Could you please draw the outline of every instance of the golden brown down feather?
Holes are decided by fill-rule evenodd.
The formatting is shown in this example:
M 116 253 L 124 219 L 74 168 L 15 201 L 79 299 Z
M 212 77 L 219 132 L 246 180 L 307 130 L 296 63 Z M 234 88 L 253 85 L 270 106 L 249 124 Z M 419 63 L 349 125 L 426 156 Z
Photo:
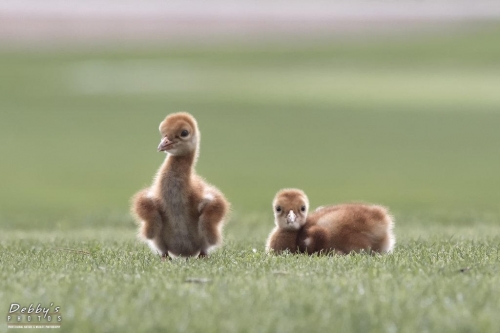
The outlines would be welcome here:
M 229 204 L 221 192 L 213 186 L 207 183 L 195 173 L 194 167 L 197 159 L 200 135 L 196 121 L 189 113 L 176 113 L 168 116 L 160 125 L 160 132 L 162 137 L 158 150 L 165 151 L 168 155 L 158 171 L 151 186 L 138 192 L 132 199 L 132 211 L 140 225 L 139 236 L 150 245 L 153 251 L 157 252 L 163 256 L 206 256 L 209 250 L 222 244 L 222 227 L 226 216 L 229 210 Z
M 276 226 L 269 236 L 266 246 L 267 251 L 278 253 L 288 250 L 292 253 L 331 253 L 344 254 L 361 251 L 383 253 L 392 252 L 395 242 L 393 231 L 393 221 L 386 208 L 377 205 L 361 204 L 356 203 L 322 207 L 308 215 L 308 199 L 303 191 L 295 189 L 287 189 L 279 191 L 273 202 Z M 291 221 L 288 217 L 294 217 L 296 211 L 305 208 L 296 219 L 299 222 Z M 290 212 L 286 218 L 283 217 L 284 212 Z

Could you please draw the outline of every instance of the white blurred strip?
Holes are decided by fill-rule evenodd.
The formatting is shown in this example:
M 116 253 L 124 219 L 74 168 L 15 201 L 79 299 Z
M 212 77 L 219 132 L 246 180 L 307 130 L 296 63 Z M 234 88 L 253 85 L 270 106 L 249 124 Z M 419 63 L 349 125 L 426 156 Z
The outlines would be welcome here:
M 500 17 L 500 0 L 472 0 L 394 1 L 363 1 L 359 0 L 343 1 L 203 1 L 138 1 L 52 0 L 1 0 L 0 5 L 0 15 L 4 17 L 23 17 L 30 16 L 40 18 L 66 17 L 79 18 L 153 19 L 169 17 L 174 19 L 193 20 L 205 19 L 237 21 L 242 20 L 329 20 L 333 19 L 364 20 L 438 19 L 473 19 L 496 18 Z
M 0 0 L 0 48 L 10 45 L 33 46 L 50 49 L 53 45 L 66 44 L 83 47 L 87 44 L 106 45 L 110 42 L 152 42 L 159 46 L 158 41 L 175 41 L 203 43 L 233 38 L 247 42 L 253 38 L 294 39 L 299 36 L 309 39 L 325 34 L 343 36 L 382 34 L 404 34 L 408 32 L 433 31 L 443 28 L 443 23 L 448 23 L 452 30 L 456 24 L 500 19 L 500 0 L 447 0 L 411 1 L 407 0 L 379 1 L 370 0 L 314 1 L 243 1 L 197 0 L 172 1 L 106 0 Z
M 125 95 L 153 95 L 166 97 L 184 92 L 184 98 L 205 98 L 211 96 L 249 102 L 260 101 L 267 103 L 293 103 L 329 105 L 355 104 L 370 105 L 406 105 L 425 101 L 426 105 L 439 106 L 460 105 L 469 106 L 472 112 L 479 106 L 485 106 L 497 109 L 500 104 L 500 95 L 498 89 L 500 82 L 498 71 L 473 71 L 455 68 L 441 69 L 432 68 L 422 69 L 402 68 L 398 70 L 389 70 L 385 69 L 366 71 L 362 69 L 337 67 L 312 66 L 287 68 L 229 68 L 197 65 L 189 62 L 163 60 L 138 59 L 134 60 L 121 60 L 83 61 L 70 64 L 64 72 L 68 93 L 75 95 L 106 95 L 110 96 Z

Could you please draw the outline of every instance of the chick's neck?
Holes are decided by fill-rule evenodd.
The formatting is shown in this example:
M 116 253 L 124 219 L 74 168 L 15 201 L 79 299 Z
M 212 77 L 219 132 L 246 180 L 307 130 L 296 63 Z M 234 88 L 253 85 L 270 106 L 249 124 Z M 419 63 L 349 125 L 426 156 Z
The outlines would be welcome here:
M 179 156 L 170 155 L 170 153 L 166 158 L 161 169 L 161 173 L 164 179 L 174 177 L 179 180 L 189 181 L 191 178 L 196 160 L 196 150 L 188 154 Z

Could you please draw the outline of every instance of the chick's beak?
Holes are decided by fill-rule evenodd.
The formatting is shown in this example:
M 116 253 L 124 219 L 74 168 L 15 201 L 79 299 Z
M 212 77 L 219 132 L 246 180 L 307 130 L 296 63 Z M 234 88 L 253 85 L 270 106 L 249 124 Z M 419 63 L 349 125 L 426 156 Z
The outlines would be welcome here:
M 168 137 L 164 137 L 161 141 L 158 147 L 158 150 L 159 152 L 168 150 L 171 145 L 173 145 L 174 142 L 169 140 Z
M 290 210 L 290 211 L 287 216 L 286 219 L 287 219 L 287 223 L 290 224 L 295 222 L 296 220 L 296 216 L 293 211 L 294 210 Z

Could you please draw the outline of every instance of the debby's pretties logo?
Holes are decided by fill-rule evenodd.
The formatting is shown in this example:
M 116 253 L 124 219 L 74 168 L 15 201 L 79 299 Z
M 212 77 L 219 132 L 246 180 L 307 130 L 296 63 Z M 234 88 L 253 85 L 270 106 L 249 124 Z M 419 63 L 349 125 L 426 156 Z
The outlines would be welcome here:
M 7 315 L 7 322 L 8 328 L 60 328 L 62 320 L 61 306 L 55 306 L 54 303 L 50 303 L 50 306 L 43 306 L 40 302 L 36 305 L 32 303 L 26 306 L 16 303 L 11 303 Z

